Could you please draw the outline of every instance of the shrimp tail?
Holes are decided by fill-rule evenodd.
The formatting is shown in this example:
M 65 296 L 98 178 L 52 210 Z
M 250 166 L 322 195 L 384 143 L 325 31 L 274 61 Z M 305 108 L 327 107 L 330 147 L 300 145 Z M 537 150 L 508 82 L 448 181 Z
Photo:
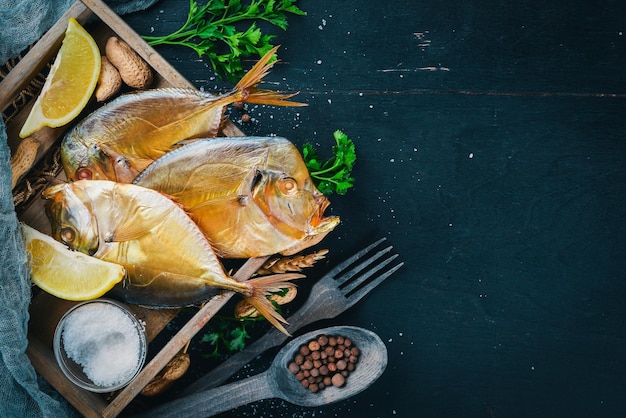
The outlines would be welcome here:
M 251 293 L 244 299 L 251 305 L 274 326 L 287 336 L 291 336 L 282 324 L 288 324 L 281 314 L 276 311 L 274 306 L 268 298 L 270 293 L 279 291 L 285 286 L 282 284 L 291 280 L 305 277 L 304 275 L 295 273 L 283 273 L 255 278 L 251 279 L 246 282 L 251 288 Z

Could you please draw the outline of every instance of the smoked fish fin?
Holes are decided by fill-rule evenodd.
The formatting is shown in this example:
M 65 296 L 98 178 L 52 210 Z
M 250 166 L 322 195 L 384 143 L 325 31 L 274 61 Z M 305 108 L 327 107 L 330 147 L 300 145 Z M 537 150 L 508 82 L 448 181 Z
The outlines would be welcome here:
M 291 336 L 283 325 L 288 323 L 276 310 L 268 298 L 270 293 L 280 291 L 283 283 L 295 279 L 307 277 L 297 273 L 283 273 L 250 279 L 247 283 L 252 287 L 252 294 L 244 299 L 251 305 L 274 326 L 286 335 Z
M 153 228 L 159 225 L 162 219 L 171 211 L 171 207 L 163 208 L 159 208 L 155 205 L 147 204 L 138 199 L 128 199 L 123 196 L 119 196 L 120 192 L 118 188 L 122 185 L 116 185 L 103 193 L 104 198 L 109 199 L 116 204 L 111 206 L 111 210 L 101 213 L 99 217 L 99 224 L 100 228 L 105 234 L 104 238 L 106 242 L 123 242 L 137 240 L 151 233 Z
M 285 94 L 267 90 L 257 90 L 256 87 L 269 72 L 269 71 L 277 61 L 270 62 L 279 47 L 276 46 L 266 53 L 241 79 L 230 94 L 225 95 L 213 102 L 222 106 L 236 102 L 244 102 L 258 104 L 264 104 L 276 106 L 307 106 L 307 104 L 303 103 L 289 101 L 288 99 L 296 95 L 298 93 Z

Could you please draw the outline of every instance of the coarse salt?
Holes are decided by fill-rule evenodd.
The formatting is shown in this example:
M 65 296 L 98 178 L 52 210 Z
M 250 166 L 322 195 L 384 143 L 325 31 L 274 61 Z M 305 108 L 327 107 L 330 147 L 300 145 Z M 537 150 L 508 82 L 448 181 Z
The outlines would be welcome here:
M 87 376 L 95 385 L 106 387 L 122 384 L 134 376 L 140 360 L 140 340 L 139 331 L 129 316 L 116 306 L 102 303 L 82 305 L 66 318 L 62 336 L 64 349 L 68 357 L 80 365 Z

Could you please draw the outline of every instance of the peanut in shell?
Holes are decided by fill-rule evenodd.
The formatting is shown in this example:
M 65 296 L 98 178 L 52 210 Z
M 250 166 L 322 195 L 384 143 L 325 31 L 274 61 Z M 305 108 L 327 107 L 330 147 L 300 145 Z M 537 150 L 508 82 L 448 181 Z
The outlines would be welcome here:
M 95 93 L 96 101 L 102 102 L 107 100 L 119 92 L 122 86 L 122 79 L 119 72 L 108 59 L 106 56 L 101 56 L 101 69 Z
M 11 158 L 10 162 L 12 175 L 12 189 L 14 188 L 20 178 L 31 169 L 35 161 L 40 142 L 35 137 L 27 137 L 21 141 L 17 149 Z
M 180 352 L 167 364 L 159 374 L 142 389 L 141 394 L 148 397 L 159 395 L 171 387 L 174 382 L 185 374 L 189 368 L 190 364 L 190 356 L 185 352 Z
M 153 74 L 151 69 L 145 61 L 124 41 L 112 35 L 107 41 L 105 48 L 106 56 L 111 63 L 118 71 L 124 83 L 131 87 L 138 89 L 144 89 L 150 86 L 153 80 Z

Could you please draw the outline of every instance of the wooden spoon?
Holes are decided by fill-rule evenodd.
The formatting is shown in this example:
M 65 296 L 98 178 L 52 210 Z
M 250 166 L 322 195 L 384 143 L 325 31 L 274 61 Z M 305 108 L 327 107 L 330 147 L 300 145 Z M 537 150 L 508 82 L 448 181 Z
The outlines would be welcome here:
M 385 345 L 377 335 L 369 330 L 348 326 L 336 326 L 313 331 L 303 335 L 289 342 L 276 356 L 269 369 L 259 374 L 243 380 L 178 399 L 151 410 L 144 416 L 157 417 L 207 417 L 236 408 L 242 405 L 269 398 L 279 398 L 297 405 L 311 407 L 325 405 L 348 398 L 364 390 L 380 377 L 387 366 L 387 351 Z M 301 345 L 321 334 L 332 335 L 340 335 L 351 339 L 361 353 L 355 370 L 350 373 L 343 387 L 327 387 L 315 394 L 303 387 L 293 374 L 288 369 L 288 365 Z

